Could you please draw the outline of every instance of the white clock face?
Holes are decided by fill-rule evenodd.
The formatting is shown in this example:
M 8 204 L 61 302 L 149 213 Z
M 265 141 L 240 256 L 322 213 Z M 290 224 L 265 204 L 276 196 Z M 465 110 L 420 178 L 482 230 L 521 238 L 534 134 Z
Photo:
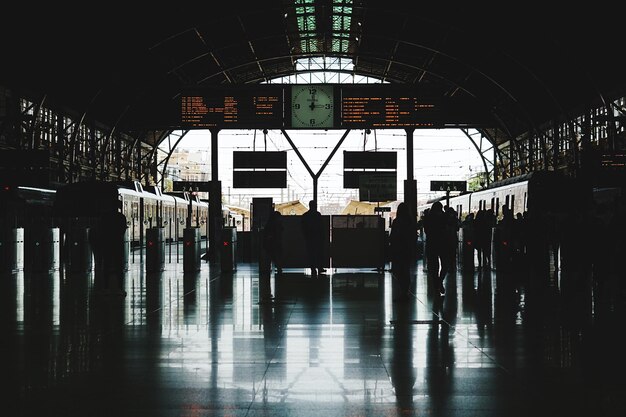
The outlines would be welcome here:
M 293 85 L 291 91 L 291 126 L 294 128 L 332 128 L 334 124 L 334 110 L 333 85 Z

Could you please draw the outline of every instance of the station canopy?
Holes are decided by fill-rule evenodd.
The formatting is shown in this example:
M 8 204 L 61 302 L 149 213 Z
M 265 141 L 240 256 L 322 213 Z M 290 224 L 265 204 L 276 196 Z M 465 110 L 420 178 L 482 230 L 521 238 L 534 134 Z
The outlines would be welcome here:
M 0 68 L 0 83 L 33 98 L 34 102 L 45 100 L 121 131 L 128 132 L 148 143 L 163 140 L 163 133 L 176 128 L 167 122 L 172 104 L 185 88 L 269 83 L 282 77 L 332 70 L 338 78 L 318 82 L 345 82 L 356 74 L 389 83 L 424 87 L 442 97 L 461 97 L 484 108 L 494 120 L 493 126 L 483 129 L 493 141 L 502 142 L 555 120 L 568 120 L 593 102 L 599 104 L 623 93 L 624 79 L 621 61 L 621 13 L 593 3 L 579 8 L 572 4 L 524 3 L 490 5 L 474 2 L 455 3 L 385 0 L 270 0 L 192 3 L 179 1 L 166 6 L 132 7 L 106 3 L 79 8 L 50 3 L 38 5 L 15 3 L 12 14 L 0 28 L 3 44 L 3 64 Z

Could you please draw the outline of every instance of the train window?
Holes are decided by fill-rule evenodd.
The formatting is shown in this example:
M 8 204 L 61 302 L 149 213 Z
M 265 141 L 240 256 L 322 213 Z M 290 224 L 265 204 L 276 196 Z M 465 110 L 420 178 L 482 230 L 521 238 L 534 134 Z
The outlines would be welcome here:
M 509 205 L 510 201 L 510 196 L 508 195 L 506 195 L 505 200 L 505 205 L 508 206 L 506 207 L 511 209 L 513 208 Z
M 499 198 L 496 198 L 495 214 L 496 218 L 499 214 L 500 205 Z
M 490 209 L 493 210 L 494 210 L 495 206 L 495 198 L 491 198 L 491 204 Z
M 523 207 L 523 211 L 527 211 L 527 192 L 524 192 L 524 198 Z
M 511 195 L 511 199 L 510 204 L 511 204 L 510 206 L 512 214 L 515 215 L 515 194 Z

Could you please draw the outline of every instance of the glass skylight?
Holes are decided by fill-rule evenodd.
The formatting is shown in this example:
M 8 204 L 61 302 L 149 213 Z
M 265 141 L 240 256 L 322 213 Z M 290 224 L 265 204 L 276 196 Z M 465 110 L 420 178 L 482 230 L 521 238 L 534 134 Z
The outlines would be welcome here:
M 330 9 L 320 11 L 313 0 L 294 0 L 295 24 L 297 30 L 296 39 L 292 39 L 301 53 L 324 53 L 328 52 L 342 54 L 348 54 L 357 40 L 357 34 L 352 33 L 353 11 L 353 0 L 332 0 L 332 5 Z M 330 23 L 330 35 L 319 33 L 320 27 L 327 27 L 326 23 Z M 329 19 L 329 22 L 322 22 L 317 19 Z
M 302 84 L 327 83 L 345 83 L 349 84 L 358 83 L 381 83 L 382 81 L 377 78 L 364 76 L 353 73 L 354 69 L 353 59 L 340 57 L 330 57 L 310 57 L 297 59 L 295 65 L 296 73 L 288 76 L 278 77 L 267 81 L 271 83 Z

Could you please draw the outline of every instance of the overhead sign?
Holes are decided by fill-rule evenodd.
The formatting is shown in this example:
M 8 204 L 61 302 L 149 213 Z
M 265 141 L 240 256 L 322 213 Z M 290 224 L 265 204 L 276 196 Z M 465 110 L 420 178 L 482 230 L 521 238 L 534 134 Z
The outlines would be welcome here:
M 388 194 L 394 193 L 394 197 L 390 200 L 395 200 L 397 171 L 397 152 L 372 152 L 344 151 L 344 161 L 343 184 L 344 188 L 362 188 L 364 183 L 369 186 L 370 182 L 372 187 L 379 188 L 386 181 L 393 181 L 393 185 L 389 182 Z M 360 201 L 386 201 L 390 199 L 385 198 L 381 200 L 376 199 L 372 200 L 364 197 Z M 377 195 L 375 191 L 369 190 L 370 196 Z
M 359 178 L 359 200 L 372 202 L 391 201 L 397 199 L 397 177 L 396 172 L 374 172 L 372 173 L 362 174 Z
M 286 188 L 287 184 L 287 174 L 286 170 L 264 171 L 241 171 L 233 170 L 233 188 Z
M 257 151 L 233 151 L 233 169 L 262 168 L 286 169 L 287 165 L 287 151 L 267 151 L 263 152 Z
M 173 181 L 173 191 L 182 192 L 209 192 L 210 185 L 210 181 Z
M 600 155 L 600 167 L 603 169 L 613 171 L 622 171 L 626 170 L 626 150 L 621 152 L 607 153 Z
M 387 206 L 383 206 L 379 207 L 375 207 L 374 210 L 375 213 L 390 212 L 391 212 L 391 207 Z
M 434 100 L 424 95 L 418 90 L 405 88 L 405 86 L 374 85 L 363 88 L 359 86 L 345 86 L 341 87 L 341 127 L 358 129 L 363 128 L 420 128 L 436 127 L 440 125 L 439 106 Z
M 230 86 L 226 88 L 213 88 L 201 89 L 184 92 L 180 99 L 180 118 L 182 127 L 191 128 L 270 128 L 279 129 L 283 127 L 283 86 L 269 85 L 256 88 L 245 88 Z
M 466 192 L 466 181 L 431 181 L 430 191 L 447 191 L 445 192 L 453 191 Z
M 262 84 L 258 85 L 239 85 L 195 87 L 184 90 L 177 105 L 178 112 L 176 116 L 180 127 L 190 129 L 216 128 L 222 129 L 343 129 L 430 128 L 455 127 L 486 127 L 494 124 L 490 108 L 484 108 L 474 100 L 458 97 L 443 97 L 439 92 L 431 91 L 425 87 L 385 84 L 296 84 L 292 85 Z
M 397 169 L 397 152 L 391 151 L 362 152 L 360 151 L 344 151 L 344 169 Z
M 287 184 L 287 153 L 282 151 L 258 152 L 254 151 L 235 151 L 233 154 L 233 188 L 286 188 Z

